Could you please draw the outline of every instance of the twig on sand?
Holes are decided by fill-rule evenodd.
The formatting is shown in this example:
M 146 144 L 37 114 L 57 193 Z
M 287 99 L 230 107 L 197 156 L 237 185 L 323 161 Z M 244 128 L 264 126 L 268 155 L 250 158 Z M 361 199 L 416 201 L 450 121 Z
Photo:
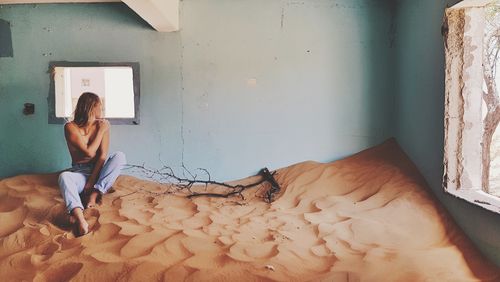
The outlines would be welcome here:
M 127 165 L 126 169 L 137 169 L 141 172 L 148 178 L 156 182 L 163 184 L 170 184 L 174 186 L 179 190 L 183 190 L 188 192 L 187 198 L 203 197 L 228 198 L 235 196 L 239 196 L 243 200 L 245 200 L 243 192 L 250 188 L 261 185 L 265 183 L 269 183 L 270 187 L 264 194 L 263 198 L 266 202 L 270 203 L 274 201 L 276 195 L 282 190 L 274 177 L 276 171 L 271 172 L 266 168 L 261 169 L 257 175 L 262 178 L 253 183 L 243 185 L 241 184 L 233 185 L 223 182 L 213 181 L 210 174 L 206 169 L 200 168 L 194 171 L 189 171 L 186 167 L 182 166 L 182 177 L 177 176 L 171 167 L 165 166 L 160 169 L 154 169 L 146 168 L 144 164 L 142 165 Z M 227 190 L 223 193 L 211 192 L 199 192 L 193 191 L 194 185 L 204 186 L 206 191 L 209 185 L 214 186 L 218 186 Z M 203 179 L 199 179 L 198 172 L 205 176 Z

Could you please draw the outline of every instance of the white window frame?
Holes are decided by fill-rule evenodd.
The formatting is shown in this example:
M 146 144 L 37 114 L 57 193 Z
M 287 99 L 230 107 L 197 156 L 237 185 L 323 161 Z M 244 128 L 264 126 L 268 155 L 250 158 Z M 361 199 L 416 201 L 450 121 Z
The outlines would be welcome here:
M 500 213 L 500 198 L 486 193 L 483 188 L 482 161 L 483 109 L 483 100 L 482 95 L 484 78 L 483 73 L 483 43 L 485 31 L 485 6 L 493 2 L 492 0 L 465 0 L 446 10 L 444 29 L 446 58 L 445 127 L 444 167 L 443 186 L 446 192 L 497 213 Z

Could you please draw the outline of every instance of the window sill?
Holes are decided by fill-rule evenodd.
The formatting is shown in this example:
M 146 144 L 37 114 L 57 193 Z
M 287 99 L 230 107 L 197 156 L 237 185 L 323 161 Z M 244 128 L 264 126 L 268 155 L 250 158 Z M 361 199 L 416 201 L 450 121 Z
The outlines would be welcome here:
M 500 213 L 500 198 L 496 196 L 491 195 L 481 190 L 457 190 L 453 191 L 446 191 L 450 194 L 484 208 L 493 212 Z

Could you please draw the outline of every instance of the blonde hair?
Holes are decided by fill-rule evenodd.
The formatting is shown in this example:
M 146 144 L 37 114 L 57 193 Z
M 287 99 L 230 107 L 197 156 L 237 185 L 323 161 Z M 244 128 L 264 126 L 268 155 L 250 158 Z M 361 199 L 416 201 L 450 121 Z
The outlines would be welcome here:
M 88 122 L 91 114 L 94 110 L 101 102 L 99 96 L 94 93 L 90 92 L 84 92 L 79 98 L 75 109 L 73 122 L 80 127 L 86 126 Z

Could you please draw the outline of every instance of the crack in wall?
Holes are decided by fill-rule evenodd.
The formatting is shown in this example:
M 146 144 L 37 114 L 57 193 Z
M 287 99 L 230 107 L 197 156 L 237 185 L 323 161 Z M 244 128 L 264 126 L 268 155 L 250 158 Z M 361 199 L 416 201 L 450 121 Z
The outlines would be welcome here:
M 180 53 L 180 64 L 179 68 L 180 74 L 180 91 L 181 113 L 180 134 L 182 146 L 181 147 L 181 166 L 184 167 L 185 140 L 184 131 L 184 79 L 183 75 L 184 57 L 184 49 L 185 49 L 182 38 L 182 28 L 180 28 L 178 32 L 179 32 L 179 40 L 181 52 Z M 180 12 L 180 17 L 182 20 L 183 16 L 183 4 L 182 6 L 181 4 L 179 14 Z
M 284 26 L 285 7 L 283 6 L 282 5 L 281 14 L 281 19 L 280 26 L 282 30 Z

